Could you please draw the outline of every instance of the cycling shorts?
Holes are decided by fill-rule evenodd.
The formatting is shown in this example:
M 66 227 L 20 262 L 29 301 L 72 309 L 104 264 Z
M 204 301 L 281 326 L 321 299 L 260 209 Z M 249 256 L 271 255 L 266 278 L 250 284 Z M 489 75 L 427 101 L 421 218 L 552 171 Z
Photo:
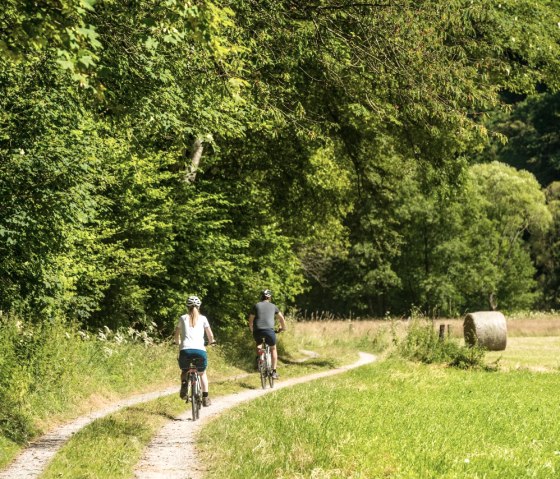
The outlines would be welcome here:
M 181 370 L 188 370 L 190 364 L 192 360 L 197 364 L 197 368 L 198 372 L 204 372 L 206 369 L 208 364 L 208 360 L 206 351 L 202 350 L 194 349 L 184 349 L 180 351 L 178 359 L 179 366 Z
M 273 329 L 254 329 L 253 332 L 253 337 L 257 345 L 261 343 L 263 338 L 265 338 L 265 342 L 270 346 L 276 345 L 276 335 Z

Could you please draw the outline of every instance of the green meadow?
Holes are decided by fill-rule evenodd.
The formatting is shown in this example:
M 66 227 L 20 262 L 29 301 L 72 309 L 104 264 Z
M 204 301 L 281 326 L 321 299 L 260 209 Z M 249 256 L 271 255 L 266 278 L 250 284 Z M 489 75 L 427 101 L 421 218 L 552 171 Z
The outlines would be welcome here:
M 209 424 L 200 436 L 200 448 L 210 468 L 209 478 L 392 478 L 396 479 L 441 478 L 517 478 L 526 477 L 547 479 L 560 476 L 560 425 L 558 421 L 560 376 L 556 373 L 534 373 L 529 371 L 497 372 L 463 370 L 412 363 L 393 358 L 343 375 L 318 381 L 261 398 L 254 404 L 240 406 Z
M 549 315 L 543 318 L 517 319 L 509 322 L 508 346 L 505 351 L 486 352 L 479 364 L 464 370 L 451 367 L 444 363 L 426 364 L 402 360 L 393 345 L 406 343 L 410 327 L 404 322 L 333 321 L 296 324 L 296 337 L 301 342 L 300 347 L 336 348 L 345 345 L 347 350 L 384 345 L 385 351 L 378 362 L 343 375 L 317 381 L 261 398 L 255 404 L 239 406 L 208 425 L 200 436 L 200 449 L 210 468 L 208 478 L 395 478 L 551 478 L 560 476 L 560 433 L 557 418 L 560 408 L 558 392 L 560 387 L 558 319 Z M 454 320 L 452 343 L 462 345 L 457 332 L 461 322 Z M 437 343 L 430 343 L 431 347 L 438 349 Z

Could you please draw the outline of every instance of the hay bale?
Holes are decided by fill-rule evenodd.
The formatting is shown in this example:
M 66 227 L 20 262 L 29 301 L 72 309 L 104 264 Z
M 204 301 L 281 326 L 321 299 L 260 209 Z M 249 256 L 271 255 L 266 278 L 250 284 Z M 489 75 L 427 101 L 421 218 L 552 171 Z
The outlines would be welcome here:
M 470 346 L 478 345 L 490 351 L 500 351 L 506 349 L 507 339 L 507 329 L 506 320 L 503 314 L 497 311 L 484 311 L 466 314 L 463 325 L 465 343 Z

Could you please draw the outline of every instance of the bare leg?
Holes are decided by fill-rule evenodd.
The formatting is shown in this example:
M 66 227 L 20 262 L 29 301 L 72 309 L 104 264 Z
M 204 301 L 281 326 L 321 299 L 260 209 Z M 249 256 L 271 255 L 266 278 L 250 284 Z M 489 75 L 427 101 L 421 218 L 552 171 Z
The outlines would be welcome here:
M 183 382 L 187 381 L 188 374 L 187 371 L 182 370 L 181 375 L 181 382 Z
M 278 357 L 277 350 L 276 346 L 270 346 L 271 355 L 272 359 L 272 369 L 275 370 L 276 370 Z
M 201 373 L 200 372 L 198 373 L 200 377 L 201 381 L 202 388 L 202 392 L 208 392 L 209 390 L 209 385 L 207 375 L 206 376 L 206 371 L 205 371 Z

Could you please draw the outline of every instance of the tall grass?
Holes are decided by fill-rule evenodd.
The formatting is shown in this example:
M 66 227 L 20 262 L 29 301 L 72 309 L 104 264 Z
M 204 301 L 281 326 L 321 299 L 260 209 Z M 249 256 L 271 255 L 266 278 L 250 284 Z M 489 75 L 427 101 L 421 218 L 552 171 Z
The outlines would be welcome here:
M 94 401 L 106 402 L 128 393 L 155 388 L 177 382 L 176 349 L 166 344 L 155 344 L 147 334 L 132 330 L 113 332 L 105 329 L 92 336 L 61 323 L 33 325 L 3 318 L 0 332 L 0 467 L 14 455 L 20 444 L 55 422 L 95 406 Z M 352 361 L 360 350 L 379 353 L 397 344 L 402 355 L 426 362 L 449 362 L 449 357 L 457 357 L 457 350 L 441 355 L 448 346 L 436 339 L 436 331 L 430 322 L 430 331 L 420 328 L 416 333 L 411 321 L 347 321 L 296 322 L 290 320 L 288 333 L 280 334 L 281 376 L 286 378 Z M 258 387 L 256 376 L 220 384 L 221 380 L 253 371 L 253 341 L 244 329 L 221 339 L 221 347 L 210 350 L 210 375 L 216 391 L 231 392 L 237 388 Z M 105 457 L 109 463 L 122 461 L 128 440 L 145 442 L 150 434 L 141 429 L 137 434 L 132 431 L 142 411 L 137 408 L 136 413 L 120 415 L 117 424 L 111 420 L 95 425 L 88 434 L 74 438 L 66 456 L 61 455 L 61 467 L 56 474 L 65 469 L 64 461 L 76 462 L 87 469 L 89 460 L 66 459 L 74 454 L 86 456 L 78 451 L 114 429 L 127 431 L 122 437 L 122 447 L 113 442 L 114 454 L 107 452 Z M 322 398 L 323 417 L 314 419 L 325 432 L 339 413 L 340 408 L 350 414 L 353 406 L 345 405 L 347 398 L 330 395 L 334 383 L 329 382 Z M 325 469 L 321 466 L 306 472 L 284 472 L 276 477 L 378 477 L 365 475 L 345 476 L 347 469 Z M 355 414 L 370 414 L 376 405 L 375 398 L 387 378 L 380 377 L 380 383 L 374 386 L 363 380 L 344 386 L 352 391 L 362 392 L 370 390 L 370 410 L 365 412 L 358 408 Z M 432 371 L 442 382 L 456 374 L 440 368 L 425 369 L 421 366 L 406 366 L 392 358 L 390 363 L 398 365 L 392 379 L 412 374 L 401 369 Z M 432 411 L 425 410 L 426 415 L 439 414 L 437 401 L 449 400 L 436 394 Z M 111 477 L 112 465 L 98 467 L 99 477 Z M 308 349 L 320 354 L 319 358 L 300 364 L 299 360 L 307 357 Z M 278 425 L 275 411 L 269 419 L 272 427 L 283 428 L 284 412 Z M 286 399 L 297 408 L 307 401 L 295 395 Z M 268 454 L 267 441 L 255 448 L 257 454 Z M 318 448 L 321 444 L 321 433 L 309 431 Z M 129 471 L 134 461 L 135 452 L 127 458 Z M 432 388 L 429 384 L 413 379 L 421 387 Z M 425 477 L 411 475 L 389 475 L 387 477 Z M 426 477 L 477 477 L 473 476 L 431 476 Z M 290 450 L 306 451 L 295 445 Z M 400 392 L 393 389 L 393 393 L 399 398 Z M 122 463 L 119 470 L 126 470 Z M 277 410 L 284 411 L 285 405 Z
M 472 368 L 487 367 L 484 362 L 484 358 L 485 354 L 484 350 L 478 347 L 467 347 L 460 344 L 456 339 L 445 336 L 441 337 L 434 327 L 433 321 L 429 320 L 417 318 L 411 321 L 402 340 L 395 336 L 396 352 L 404 358 L 422 362 L 427 364 L 436 363 L 442 363 L 452 366 L 465 369 Z
M 394 322 L 383 320 L 339 320 L 325 319 L 321 321 L 289 322 L 289 326 L 293 331 L 287 344 L 292 354 L 302 349 L 315 351 L 321 354 L 330 355 L 340 355 L 341 359 L 348 360 L 350 355 L 356 355 L 359 350 L 370 352 L 381 352 L 390 346 L 395 329 L 403 330 L 402 322 Z
M 19 447 L 46 429 L 52 424 L 133 392 L 153 389 L 177 379 L 176 351 L 167 344 L 155 344 L 147 334 L 131 330 L 112 332 L 106 329 L 93 335 L 80 331 L 62 322 L 27 323 L 16 319 L 3 317 L 0 326 L 0 443 L 0 466 L 8 462 Z
M 73 477 L 103 479 L 112 479 L 120 477 L 132 477 L 135 465 L 141 452 L 164 421 L 185 410 L 185 403 L 179 400 L 178 395 L 174 394 L 172 396 L 129 408 L 94 422 L 72 437 L 51 462 L 42 477 L 46 479 L 60 477 Z M 209 366 L 210 390 L 212 398 L 246 389 L 260 388 L 260 381 L 254 369 L 254 343 L 247 330 L 229 335 L 228 342 L 216 348 L 209 348 Z M 324 352 L 333 356 L 323 355 L 317 358 L 308 358 L 303 363 L 297 360 L 298 350 L 292 348 L 303 339 L 291 324 L 288 332 L 279 336 L 282 359 L 280 369 L 282 379 L 303 375 L 330 368 L 341 361 L 340 346 L 335 350 L 328 348 Z M 348 347 L 350 357 L 354 358 L 356 347 Z M 251 373 L 243 375 L 244 370 Z

